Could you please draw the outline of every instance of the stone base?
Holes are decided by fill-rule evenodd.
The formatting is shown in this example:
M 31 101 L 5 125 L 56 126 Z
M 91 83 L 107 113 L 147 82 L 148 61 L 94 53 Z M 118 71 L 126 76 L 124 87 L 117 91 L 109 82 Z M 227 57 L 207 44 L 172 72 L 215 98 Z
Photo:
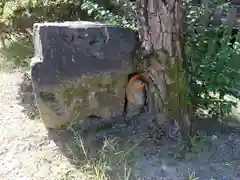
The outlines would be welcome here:
M 118 116 L 122 114 L 124 97 L 125 92 L 124 87 L 127 81 L 127 76 L 132 72 L 133 66 L 133 58 L 137 44 L 137 33 L 131 30 L 115 26 L 89 22 L 84 22 L 45 23 L 38 23 L 34 24 L 34 39 L 35 55 L 32 59 L 31 77 L 33 82 L 33 87 L 39 111 L 43 122 L 47 127 L 56 128 L 66 125 L 75 120 L 85 119 L 89 116 L 97 116 L 103 118 L 109 118 Z

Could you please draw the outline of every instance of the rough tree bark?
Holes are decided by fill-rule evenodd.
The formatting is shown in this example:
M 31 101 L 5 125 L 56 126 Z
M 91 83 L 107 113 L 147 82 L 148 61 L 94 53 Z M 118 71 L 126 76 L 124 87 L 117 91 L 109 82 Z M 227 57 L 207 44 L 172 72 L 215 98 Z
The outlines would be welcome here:
M 154 100 L 161 101 L 158 105 L 161 112 L 165 114 L 169 122 L 178 124 L 181 137 L 189 137 L 190 129 L 189 111 L 188 90 L 188 85 L 183 66 L 184 54 L 184 38 L 183 34 L 184 10 L 182 0 L 137 0 L 137 14 L 139 25 L 139 31 L 141 42 L 142 53 L 148 55 L 146 60 L 150 63 L 146 63 L 153 80 L 153 84 L 156 84 L 160 97 Z

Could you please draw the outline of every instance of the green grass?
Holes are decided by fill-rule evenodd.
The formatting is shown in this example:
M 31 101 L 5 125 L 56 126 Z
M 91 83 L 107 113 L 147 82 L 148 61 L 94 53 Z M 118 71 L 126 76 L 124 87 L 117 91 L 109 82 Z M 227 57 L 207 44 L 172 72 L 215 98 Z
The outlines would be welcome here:
M 29 68 L 30 58 L 33 57 L 34 53 L 33 46 L 31 42 L 31 40 L 24 38 L 16 38 L 12 41 L 8 41 L 6 47 L 2 47 L 0 50 L 0 70 L 10 70 L 14 69 L 25 68 L 23 69 Z
M 131 166 L 131 161 L 133 156 L 133 152 L 142 140 L 139 140 L 135 143 L 130 142 L 131 138 L 123 142 L 123 141 L 117 138 L 106 138 L 102 140 L 97 141 L 102 141 L 100 146 L 95 153 L 90 152 L 95 148 L 95 144 L 87 142 L 87 140 L 80 136 L 77 131 L 70 127 L 67 127 L 72 131 L 74 135 L 74 142 L 77 146 L 79 151 L 78 153 L 82 155 L 82 160 L 78 162 L 78 164 L 75 170 L 65 169 L 59 175 L 58 180 L 71 180 L 75 179 L 75 174 L 81 172 L 86 179 L 97 180 L 106 180 L 110 179 L 119 180 L 132 180 L 133 178 Z M 76 178 L 77 179 L 79 178 L 79 174 Z M 71 149 L 68 150 L 71 151 Z
M 189 175 L 188 180 L 199 180 L 199 179 L 195 174 L 195 172 L 190 172 Z

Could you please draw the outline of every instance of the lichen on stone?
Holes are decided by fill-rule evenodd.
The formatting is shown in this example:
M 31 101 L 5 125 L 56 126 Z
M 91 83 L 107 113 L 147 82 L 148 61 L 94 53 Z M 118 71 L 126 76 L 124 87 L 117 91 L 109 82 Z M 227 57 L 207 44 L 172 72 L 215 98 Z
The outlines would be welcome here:
M 54 100 L 54 101 L 47 100 L 49 101 L 43 100 L 51 110 L 60 115 L 62 113 L 58 113 L 59 110 L 67 116 L 67 122 L 84 119 L 89 116 L 94 115 L 105 118 L 122 114 L 121 113 L 121 106 L 123 106 L 124 94 L 124 86 L 126 79 L 127 75 L 122 74 L 118 75 L 114 74 L 102 74 L 100 75 L 86 75 L 70 80 L 65 80 L 59 85 L 53 88 L 49 88 L 45 90 L 43 94 L 51 94 Z

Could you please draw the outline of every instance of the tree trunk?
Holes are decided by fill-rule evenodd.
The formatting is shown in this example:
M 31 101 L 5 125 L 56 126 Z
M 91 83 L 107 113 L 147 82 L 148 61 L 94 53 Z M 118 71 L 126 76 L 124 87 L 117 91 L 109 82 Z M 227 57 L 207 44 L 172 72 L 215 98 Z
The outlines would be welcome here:
M 182 0 L 137 0 L 137 14 L 139 25 L 139 30 L 140 38 L 142 43 L 141 48 L 143 53 L 149 55 L 147 59 L 143 60 L 148 60 L 147 67 L 149 70 L 149 74 L 159 93 L 159 97 L 154 99 L 159 102 L 158 105 L 160 112 L 164 114 L 169 122 L 177 123 L 179 127 L 179 131 L 182 137 L 188 137 L 190 132 L 189 110 L 188 91 L 188 82 L 186 78 L 183 65 L 184 55 L 184 42 L 183 29 L 184 23 L 184 10 Z

